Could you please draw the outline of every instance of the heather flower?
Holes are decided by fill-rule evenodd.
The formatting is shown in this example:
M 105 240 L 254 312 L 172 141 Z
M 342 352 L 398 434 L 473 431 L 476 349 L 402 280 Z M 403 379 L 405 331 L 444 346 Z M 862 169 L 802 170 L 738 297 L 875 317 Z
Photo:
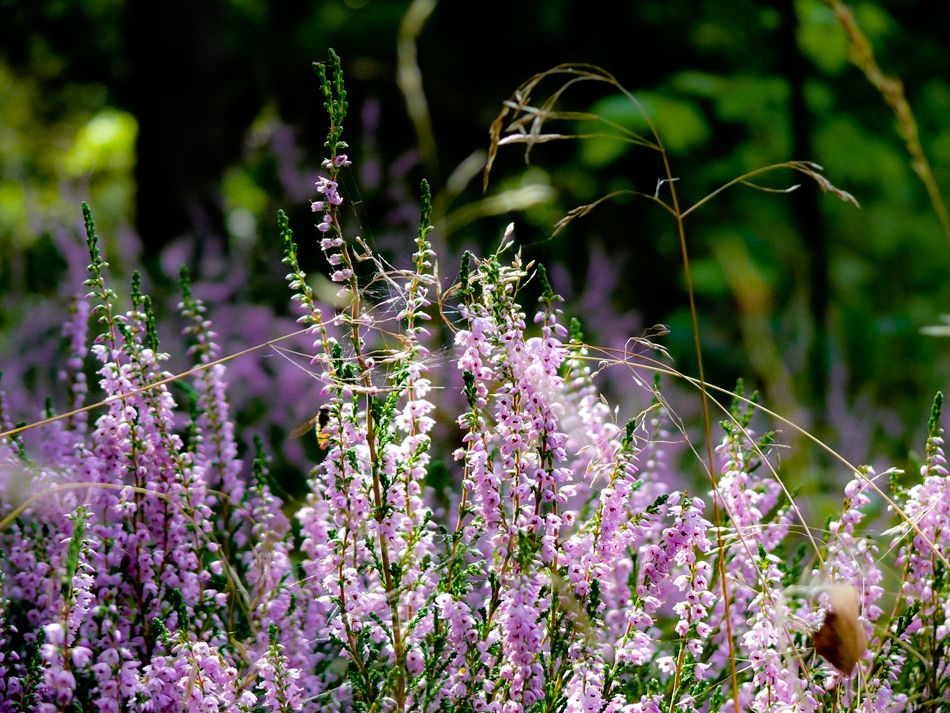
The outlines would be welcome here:
M 906 691 L 924 690 L 931 700 L 949 700 L 950 692 L 947 675 L 950 671 L 950 661 L 946 655 L 946 641 L 950 633 L 950 579 L 945 562 L 950 551 L 950 534 L 946 523 L 950 520 L 950 485 L 944 448 L 943 429 L 940 422 L 944 397 L 939 391 L 934 400 L 930 419 L 924 461 L 919 470 L 919 480 L 906 491 L 895 482 L 895 489 L 901 494 L 904 517 L 896 529 L 899 534 L 891 545 L 898 547 L 897 565 L 903 571 L 899 593 L 905 609 L 890 635 L 883 643 L 882 650 L 899 642 L 907 646 L 907 650 L 918 652 L 929 663 L 921 667 L 920 658 L 908 654 L 903 667 L 898 667 L 903 652 L 890 652 L 891 671 L 900 670 L 900 680 L 907 685 Z
M 195 469 L 202 473 L 205 487 L 223 492 L 226 501 L 218 504 L 216 495 L 209 495 L 207 502 L 210 507 L 219 506 L 222 520 L 217 526 L 223 531 L 229 527 L 228 514 L 244 497 L 244 484 L 241 476 L 242 462 L 237 457 L 237 447 L 226 395 L 225 368 L 222 364 L 211 365 L 220 352 L 211 323 L 206 317 L 207 307 L 191 293 L 189 272 L 183 267 L 181 271 L 182 299 L 179 308 L 189 323 L 183 332 L 194 340 L 188 352 L 196 356 L 200 364 L 210 366 L 196 374 L 193 382 L 197 395 L 198 414 L 196 440 Z
M 942 405 L 942 399 L 939 394 L 934 404 L 926 450 L 926 462 L 920 466 L 920 482 L 912 486 L 906 495 L 904 512 L 909 522 L 914 524 L 913 529 L 908 525 L 902 526 L 907 538 L 907 544 L 901 546 L 897 564 L 908 568 L 909 573 L 904 582 L 901 593 L 908 605 L 919 602 L 923 616 L 938 614 L 940 608 L 933 585 L 936 573 L 933 550 L 944 552 L 950 549 L 950 534 L 946 525 L 950 517 L 950 484 L 943 445 L 943 436 L 939 421 Z
M 145 698 L 139 710 L 146 711 L 234 711 L 240 699 L 235 693 L 238 673 L 236 668 L 228 664 L 221 654 L 204 642 L 179 642 L 173 646 L 170 656 L 157 656 L 144 670 L 144 686 Z
M 407 264 L 395 268 L 341 226 L 339 170 L 351 166 L 341 132 L 348 105 L 337 58 L 318 68 L 331 124 L 312 210 L 321 217 L 316 236 L 344 309 L 321 305 L 302 270 L 286 214 L 277 216 L 293 303 L 312 340 L 322 458 L 311 471 L 303 507 L 282 502 L 269 476 L 263 442 L 256 438 L 250 479 L 244 471 L 213 325 L 183 276 L 181 309 L 196 370 L 190 375 L 189 404 L 178 404 L 168 386 L 154 313 L 136 275 L 127 311 L 110 288 L 90 212 L 84 209 L 91 258 L 88 296 L 76 303 L 65 328 L 70 354 L 62 379 L 75 407 L 86 397 L 85 358 L 91 354 L 106 403 L 93 422 L 77 416 L 56 423 L 34 450 L 12 436 L 0 438 L 0 593 L 0 710 L 198 711 L 323 710 L 658 713 L 671 710 L 742 711 L 899 711 L 948 700 L 947 638 L 950 634 L 947 472 L 938 396 L 929 426 L 925 462 L 909 483 L 891 469 L 889 505 L 901 520 L 891 532 L 901 590 L 891 618 L 883 607 L 882 551 L 871 534 L 874 494 L 883 479 L 868 467 L 855 472 L 814 563 L 789 555 L 794 509 L 769 464 L 771 438 L 754 434 L 750 408 L 733 406 L 715 451 L 718 480 L 709 498 L 690 494 L 670 448 L 673 415 L 657 383 L 643 390 L 651 405 L 623 426 L 600 393 L 578 322 L 569 329 L 544 269 L 522 262 L 509 227 L 497 252 L 483 260 L 465 253 L 456 289 L 443 290 L 436 279 L 428 185 L 423 183 L 419 228 Z M 810 654 L 807 637 L 833 611 L 816 589 L 795 584 L 810 570 L 812 578 L 855 583 L 861 595 L 861 620 L 870 641 L 855 676 L 839 676 Z M 438 304 L 439 313 L 458 313 L 453 356 L 464 395 L 454 467 L 439 462 L 433 442 L 445 388 L 431 368 L 436 294 L 458 304 Z M 538 307 L 531 320 L 519 297 L 532 279 L 541 287 Z M 6 517 L 25 500 L 12 489 L 25 475 L 41 497 Z M 86 314 L 98 318 L 98 334 L 87 345 Z M 0 392 L 0 428 L 11 427 Z
M 269 633 L 270 643 L 266 654 L 263 660 L 259 662 L 257 667 L 262 679 L 257 687 L 263 691 L 264 697 L 263 704 L 269 710 L 281 713 L 302 709 L 302 703 L 300 699 L 300 689 L 296 681 L 300 676 L 300 670 L 288 667 L 286 658 L 282 654 L 283 648 L 279 642 L 280 635 L 279 629 L 275 624 L 271 624 Z
M 520 710 L 528 708 L 543 697 L 543 671 L 540 659 L 543 654 L 543 644 L 541 615 L 545 602 L 539 598 L 542 580 L 537 576 L 518 574 L 505 590 L 498 611 L 502 632 L 501 645 L 505 663 L 500 672 L 505 684 L 508 700 L 520 705 L 510 706 L 511 710 Z

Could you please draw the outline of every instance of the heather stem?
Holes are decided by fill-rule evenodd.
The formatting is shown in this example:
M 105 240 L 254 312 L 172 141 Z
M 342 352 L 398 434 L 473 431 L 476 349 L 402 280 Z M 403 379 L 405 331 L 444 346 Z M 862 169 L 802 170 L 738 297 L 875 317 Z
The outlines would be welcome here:
M 679 201 L 672 172 L 666 152 L 661 148 L 660 150 L 671 196 L 672 205 L 676 220 L 689 302 L 694 346 L 700 391 L 707 456 L 709 478 L 713 492 L 717 493 L 717 482 L 708 393 L 705 379 L 698 319 L 683 218 L 680 214 Z M 729 651 L 730 673 L 735 711 L 740 713 L 739 692 L 730 608 L 729 592 L 726 574 L 725 549 L 721 524 L 722 520 L 716 496 L 712 498 L 714 524 L 716 529 L 718 554 L 717 561 L 720 584 L 723 598 L 724 620 Z

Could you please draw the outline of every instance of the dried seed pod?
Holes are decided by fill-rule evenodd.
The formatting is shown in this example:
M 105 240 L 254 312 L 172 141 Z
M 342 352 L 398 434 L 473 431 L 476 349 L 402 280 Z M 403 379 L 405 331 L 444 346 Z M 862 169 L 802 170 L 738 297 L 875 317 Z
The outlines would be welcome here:
M 859 597 L 857 589 L 853 585 L 840 583 L 828 586 L 826 590 L 830 599 L 830 607 L 820 628 L 814 633 L 812 641 L 815 650 L 845 676 L 850 676 L 857 662 L 867 648 L 867 638 L 859 618 Z

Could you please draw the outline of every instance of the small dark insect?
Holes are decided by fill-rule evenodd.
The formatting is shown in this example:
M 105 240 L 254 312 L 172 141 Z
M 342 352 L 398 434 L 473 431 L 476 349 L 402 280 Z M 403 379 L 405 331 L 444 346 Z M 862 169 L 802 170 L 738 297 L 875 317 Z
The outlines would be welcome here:
M 330 418 L 330 407 L 327 405 L 322 405 L 316 415 L 291 431 L 290 438 L 298 438 L 312 429 L 315 429 L 318 444 L 322 450 L 328 448 L 328 435 L 325 430 Z
M 834 584 L 826 588 L 832 603 L 822 625 L 813 635 L 812 642 L 815 650 L 845 676 L 850 676 L 856 664 L 867 648 L 867 638 L 859 619 L 859 600 L 857 588 L 849 584 Z

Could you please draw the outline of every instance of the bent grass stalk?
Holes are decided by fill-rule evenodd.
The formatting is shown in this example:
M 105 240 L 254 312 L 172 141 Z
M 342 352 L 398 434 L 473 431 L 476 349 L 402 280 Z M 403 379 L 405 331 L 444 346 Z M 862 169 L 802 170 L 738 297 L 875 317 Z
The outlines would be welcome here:
M 797 185 L 784 189 L 763 187 L 752 182 L 753 178 L 781 169 L 796 171 L 815 181 L 821 188 L 854 205 L 858 205 L 853 196 L 835 187 L 820 173 L 821 167 L 809 161 L 789 161 L 753 170 L 726 183 L 685 210 L 681 209 L 669 160 L 660 138 L 649 117 L 637 100 L 607 73 L 587 65 L 563 65 L 534 76 L 518 88 L 492 124 L 489 154 L 484 173 L 484 182 L 486 186 L 498 147 L 509 144 L 525 144 L 526 161 L 535 145 L 554 141 L 584 138 L 579 134 L 544 131 L 543 125 L 550 120 L 603 120 L 591 114 L 555 110 L 555 105 L 573 85 L 585 81 L 604 82 L 628 98 L 636 107 L 648 126 L 653 138 L 652 142 L 604 120 L 615 133 L 595 135 L 612 137 L 620 141 L 654 150 L 659 153 L 665 178 L 659 181 L 654 195 L 634 190 L 616 191 L 572 210 L 555 227 L 555 235 L 573 220 L 587 214 L 603 202 L 620 195 L 634 195 L 658 204 L 676 220 L 688 295 L 698 378 L 689 382 L 700 391 L 707 455 L 707 473 L 714 491 L 718 492 L 712 443 L 707 386 L 703 370 L 702 349 L 684 225 L 685 218 L 724 191 L 734 186 L 743 185 L 770 192 L 787 192 L 797 189 Z M 714 496 L 713 507 L 719 553 L 718 561 L 725 608 L 734 707 L 738 713 L 740 707 L 730 618 L 728 611 L 730 600 L 724 564 L 724 549 L 718 503 Z M 946 559 L 915 523 L 862 470 L 846 463 L 855 476 L 874 490 L 928 547 L 932 558 L 937 558 L 946 567 Z M 933 200 L 932 180 L 928 181 L 928 166 L 914 140 L 916 133 L 903 131 L 908 137 L 909 150 L 915 158 L 915 168 L 927 186 Z M 539 106 L 532 106 L 532 94 L 544 79 L 568 76 Z M 671 712 L 675 704 L 684 651 L 681 645 L 669 703 Z M 785 485 L 760 453 L 803 524 L 804 518 Z M 902 119 L 901 126 L 906 127 L 907 103 L 902 101 L 895 110 Z M 942 201 L 933 201 L 945 231 L 947 223 Z M 807 526 L 805 530 L 820 562 L 823 557 Z M 660 191 L 668 183 L 670 203 L 660 199 Z M 508 126 L 503 125 L 510 114 L 514 115 Z M 748 551 L 748 545 L 740 531 L 739 536 Z M 928 682 L 929 690 L 937 688 Z M 766 595 L 772 597 L 766 586 Z
M 872 45 L 856 20 L 850 7 L 841 0 L 821 0 L 830 9 L 845 35 L 851 61 L 865 76 L 868 81 L 878 92 L 896 119 L 898 133 L 904 141 L 906 150 L 911 160 L 911 167 L 925 187 L 927 194 L 945 237 L 950 241 L 950 216 L 928 159 L 921 143 L 916 118 L 905 95 L 903 85 L 899 77 L 886 75 L 877 63 Z
M 623 87 L 613 76 L 599 68 L 588 65 L 561 65 L 551 70 L 537 74 L 519 87 L 493 122 L 490 134 L 491 140 L 484 176 L 486 187 L 497 149 L 504 144 L 526 144 L 525 153 L 526 161 L 534 145 L 548 141 L 584 138 L 576 134 L 543 133 L 544 124 L 553 119 L 576 121 L 580 118 L 603 120 L 595 115 L 556 111 L 555 106 L 573 85 L 587 81 L 605 83 L 625 96 L 637 109 L 649 128 L 652 140 L 646 139 L 611 122 L 603 121 L 617 133 L 608 135 L 620 141 L 656 151 L 660 157 L 663 175 L 653 196 L 638 191 L 618 191 L 575 209 L 557 224 L 555 233 L 564 229 L 569 222 L 588 213 L 604 201 L 621 194 L 633 194 L 659 204 L 675 219 L 687 290 L 706 444 L 707 474 L 714 493 L 718 491 L 711 425 L 702 354 L 702 346 L 685 229 L 685 218 L 724 190 L 736 185 L 755 185 L 750 182 L 752 178 L 779 169 L 789 169 L 798 171 L 813 179 L 825 190 L 830 190 L 842 199 L 857 204 L 851 195 L 837 189 L 819 173 L 820 167 L 810 162 L 789 161 L 751 171 L 727 183 L 686 210 L 681 209 L 669 158 L 661 138 L 650 117 L 637 98 Z M 736 670 L 730 607 L 730 597 L 725 568 L 725 549 L 722 539 L 722 524 L 718 501 L 714 496 L 712 505 L 719 552 L 717 561 L 724 605 L 726 633 L 729 649 L 733 701 L 736 713 L 740 711 L 739 691 Z M 532 94 L 544 79 L 568 76 L 538 107 L 532 106 Z M 681 649 L 669 709 L 674 708 L 682 658 Z M 661 199 L 658 194 L 664 185 L 670 192 L 670 203 Z M 509 124 L 504 126 L 509 113 L 514 114 Z

